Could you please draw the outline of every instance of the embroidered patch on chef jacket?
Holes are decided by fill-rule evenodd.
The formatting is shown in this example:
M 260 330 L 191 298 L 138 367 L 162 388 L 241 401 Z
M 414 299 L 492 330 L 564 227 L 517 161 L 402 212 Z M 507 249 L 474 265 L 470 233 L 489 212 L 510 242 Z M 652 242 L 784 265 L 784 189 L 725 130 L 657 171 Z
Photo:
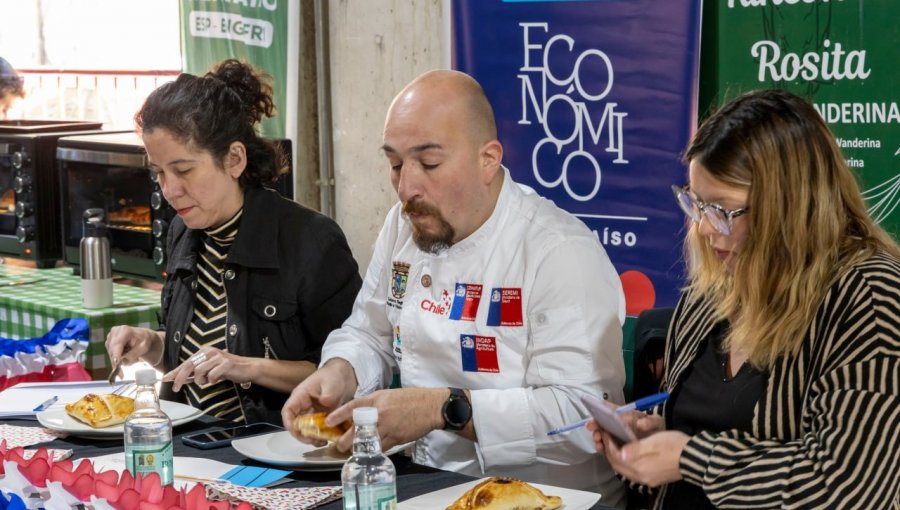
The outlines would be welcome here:
M 449 318 L 452 320 L 472 321 L 476 320 L 477 310 L 480 302 L 483 286 L 478 284 L 457 283 Z
M 499 373 L 499 367 L 496 343 L 495 337 L 490 337 L 464 334 L 460 336 L 460 344 L 462 364 L 462 370 L 468 372 L 480 372 Z
M 410 264 L 398 261 L 394 261 L 392 265 L 391 294 L 387 299 L 387 304 L 396 308 L 402 308 L 403 301 L 408 281 Z
M 398 363 L 402 361 L 402 344 L 400 334 L 400 328 L 397 324 L 394 328 L 393 351 L 395 358 Z
M 523 326 L 523 319 L 521 299 L 521 288 L 492 288 L 487 321 L 487 325 L 492 326 Z

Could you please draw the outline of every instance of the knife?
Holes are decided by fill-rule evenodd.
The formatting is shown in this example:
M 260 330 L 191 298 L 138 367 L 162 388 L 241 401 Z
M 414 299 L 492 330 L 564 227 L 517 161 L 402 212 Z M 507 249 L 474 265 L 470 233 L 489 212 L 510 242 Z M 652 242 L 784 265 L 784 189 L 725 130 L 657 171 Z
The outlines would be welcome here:
M 108 377 L 108 381 L 110 385 L 114 385 L 117 376 L 121 375 L 121 359 L 118 363 L 114 364 L 111 372 Z

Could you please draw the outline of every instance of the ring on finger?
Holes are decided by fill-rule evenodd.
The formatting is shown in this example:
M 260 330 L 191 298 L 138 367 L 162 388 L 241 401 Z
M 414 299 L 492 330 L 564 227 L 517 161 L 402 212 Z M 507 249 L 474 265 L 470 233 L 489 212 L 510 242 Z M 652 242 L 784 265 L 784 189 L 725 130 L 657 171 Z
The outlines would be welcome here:
M 190 360 L 195 367 L 199 366 L 202 363 L 207 360 L 206 354 L 201 351 L 191 356 Z

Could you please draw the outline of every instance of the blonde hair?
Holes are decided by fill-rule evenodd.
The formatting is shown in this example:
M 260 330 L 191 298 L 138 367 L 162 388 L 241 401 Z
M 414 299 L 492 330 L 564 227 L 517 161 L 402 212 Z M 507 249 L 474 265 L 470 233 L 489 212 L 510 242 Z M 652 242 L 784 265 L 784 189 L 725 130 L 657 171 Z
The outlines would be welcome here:
M 831 131 L 809 102 L 784 90 L 762 90 L 741 95 L 705 121 L 698 131 L 685 154 L 685 162 L 696 160 L 715 178 L 728 185 L 748 189 L 748 212 L 745 217 L 750 229 L 731 275 L 695 226 L 690 227 L 684 247 L 689 269 L 688 289 L 711 302 L 717 317 L 731 321 L 725 347 L 744 351 L 752 365 L 760 369 L 772 367 L 778 358 L 797 352 L 829 287 L 854 265 L 883 251 L 900 257 L 899 245 L 870 218 L 853 173 L 849 170 Z

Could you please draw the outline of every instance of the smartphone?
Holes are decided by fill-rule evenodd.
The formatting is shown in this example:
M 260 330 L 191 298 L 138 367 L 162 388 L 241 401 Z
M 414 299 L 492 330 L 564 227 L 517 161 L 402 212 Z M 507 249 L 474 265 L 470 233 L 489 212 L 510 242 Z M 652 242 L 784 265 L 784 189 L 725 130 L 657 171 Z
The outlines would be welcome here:
M 627 443 L 637 439 L 633 432 L 624 422 L 619 414 L 609 407 L 601 400 L 589 395 L 585 395 L 581 399 L 595 420 L 602 428 L 610 433 L 621 443 Z
M 182 441 L 185 445 L 201 449 L 211 449 L 224 447 L 230 445 L 232 440 L 247 437 L 286 430 L 283 427 L 268 423 L 253 423 L 255 424 L 246 425 L 183 436 Z

